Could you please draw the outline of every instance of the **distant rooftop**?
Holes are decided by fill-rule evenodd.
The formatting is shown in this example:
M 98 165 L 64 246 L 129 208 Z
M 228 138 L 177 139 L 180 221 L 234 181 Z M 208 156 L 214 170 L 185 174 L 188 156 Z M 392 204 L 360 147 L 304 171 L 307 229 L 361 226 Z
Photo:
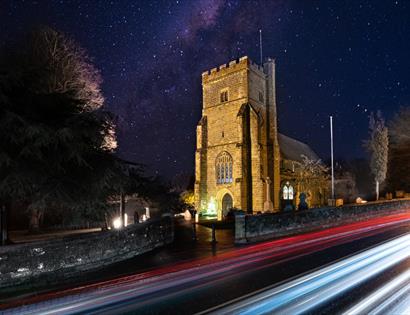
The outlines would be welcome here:
M 278 133 L 278 140 L 281 153 L 284 159 L 286 159 L 301 162 L 302 160 L 302 154 L 312 160 L 318 160 L 319 158 L 317 154 L 306 144 L 297 140 L 280 133 Z

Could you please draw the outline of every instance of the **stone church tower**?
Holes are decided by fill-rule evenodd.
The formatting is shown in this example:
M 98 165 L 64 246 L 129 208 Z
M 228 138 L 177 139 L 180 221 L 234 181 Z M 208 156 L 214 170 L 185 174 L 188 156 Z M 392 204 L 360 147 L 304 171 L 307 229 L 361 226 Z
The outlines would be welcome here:
M 220 66 L 202 74 L 203 102 L 202 117 L 197 127 L 197 145 L 195 161 L 195 200 L 197 210 L 204 213 L 217 214 L 219 219 L 232 207 L 244 210 L 249 213 L 261 211 L 275 211 L 279 209 L 280 176 L 280 163 L 277 127 L 275 77 L 275 65 L 274 60 L 270 60 L 261 67 L 251 62 L 247 56 Z

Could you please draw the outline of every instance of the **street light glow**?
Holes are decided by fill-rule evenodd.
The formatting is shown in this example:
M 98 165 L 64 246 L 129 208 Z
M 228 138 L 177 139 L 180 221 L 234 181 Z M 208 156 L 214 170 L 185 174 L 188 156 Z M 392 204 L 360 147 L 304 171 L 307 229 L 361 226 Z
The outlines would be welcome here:
M 121 217 L 116 217 L 113 221 L 113 227 L 116 229 L 120 229 L 122 226 L 122 222 Z M 124 225 L 126 228 L 128 221 L 128 217 L 126 213 L 125 212 L 124 219 Z

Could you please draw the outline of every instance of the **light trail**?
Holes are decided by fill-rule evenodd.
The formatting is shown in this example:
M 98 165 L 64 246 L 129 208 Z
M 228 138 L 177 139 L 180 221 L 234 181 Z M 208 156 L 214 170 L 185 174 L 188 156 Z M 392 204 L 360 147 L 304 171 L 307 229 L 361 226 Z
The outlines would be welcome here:
M 383 314 L 410 314 L 410 269 L 409 269 L 392 280 L 368 296 L 363 299 L 358 303 L 344 312 L 345 315 L 349 315 L 370 314 L 374 315 Z
M 91 313 L 99 309 L 109 308 L 112 304 L 125 303 L 131 300 L 142 305 L 149 302 L 153 303 L 162 298 L 176 294 L 189 293 L 192 288 L 214 284 L 229 277 L 238 276 L 246 272 L 271 266 L 278 263 L 358 239 L 376 234 L 410 221 L 410 212 L 356 223 L 324 230 L 267 242 L 232 251 L 215 257 L 197 260 L 160 268 L 144 273 L 125 277 L 88 286 L 45 295 L 25 300 L 19 302 L 20 307 L 10 308 L 10 304 L 2 308 L 8 308 L 3 314 L 15 312 L 22 314 L 73 314 L 81 312 Z M 365 263 L 357 261 L 358 266 L 366 267 Z M 381 251 L 387 253 L 387 247 Z M 355 270 L 354 266 L 350 266 L 350 270 Z M 391 247 L 391 252 L 397 247 Z M 178 292 L 174 289 L 178 287 Z
M 400 301 L 394 305 L 388 311 L 376 313 L 378 314 L 406 314 L 410 314 L 410 284 L 408 284 L 399 292 L 398 296 L 395 296 L 396 300 L 394 301 Z M 377 314 L 372 311 L 371 314 Z
M 313 311 L 317 307 L 326 303 L 343 293 L 366 281 L 392 266 L 410 257 L 410 233 L 346 259 L 340 261 L 329 266 L 271 289 L 266 290 L 258 294 L 251 296 L 227 306 L 215 310 L 214 314 L 301 314 L 309 311 Z M 401 309 L 408 307 L 408 303 L 404 303 Z M 369 302 L 374 298 L 369 298 Z M 365 307 L 364 303 L 361 307 Z

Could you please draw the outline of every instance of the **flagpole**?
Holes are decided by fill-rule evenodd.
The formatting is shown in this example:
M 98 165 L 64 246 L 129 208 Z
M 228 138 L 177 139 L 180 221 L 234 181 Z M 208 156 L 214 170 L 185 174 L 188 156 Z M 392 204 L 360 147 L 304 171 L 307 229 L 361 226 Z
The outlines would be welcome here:
M 334 178 L 334 155 L 333 136 L 333 118 L 334 117 L 330 116 L 330 128 L 331 146 L 331 176 L 332 194 L 332 198 L 334 201 L 335 197 L 335 193 Z
M 260 28 L 259 33 L 259 40 L 260 44 L 259 42 L 260 50 L 260 65 L 263 66 L 263 58 L 262 43 L 262 31 Z

